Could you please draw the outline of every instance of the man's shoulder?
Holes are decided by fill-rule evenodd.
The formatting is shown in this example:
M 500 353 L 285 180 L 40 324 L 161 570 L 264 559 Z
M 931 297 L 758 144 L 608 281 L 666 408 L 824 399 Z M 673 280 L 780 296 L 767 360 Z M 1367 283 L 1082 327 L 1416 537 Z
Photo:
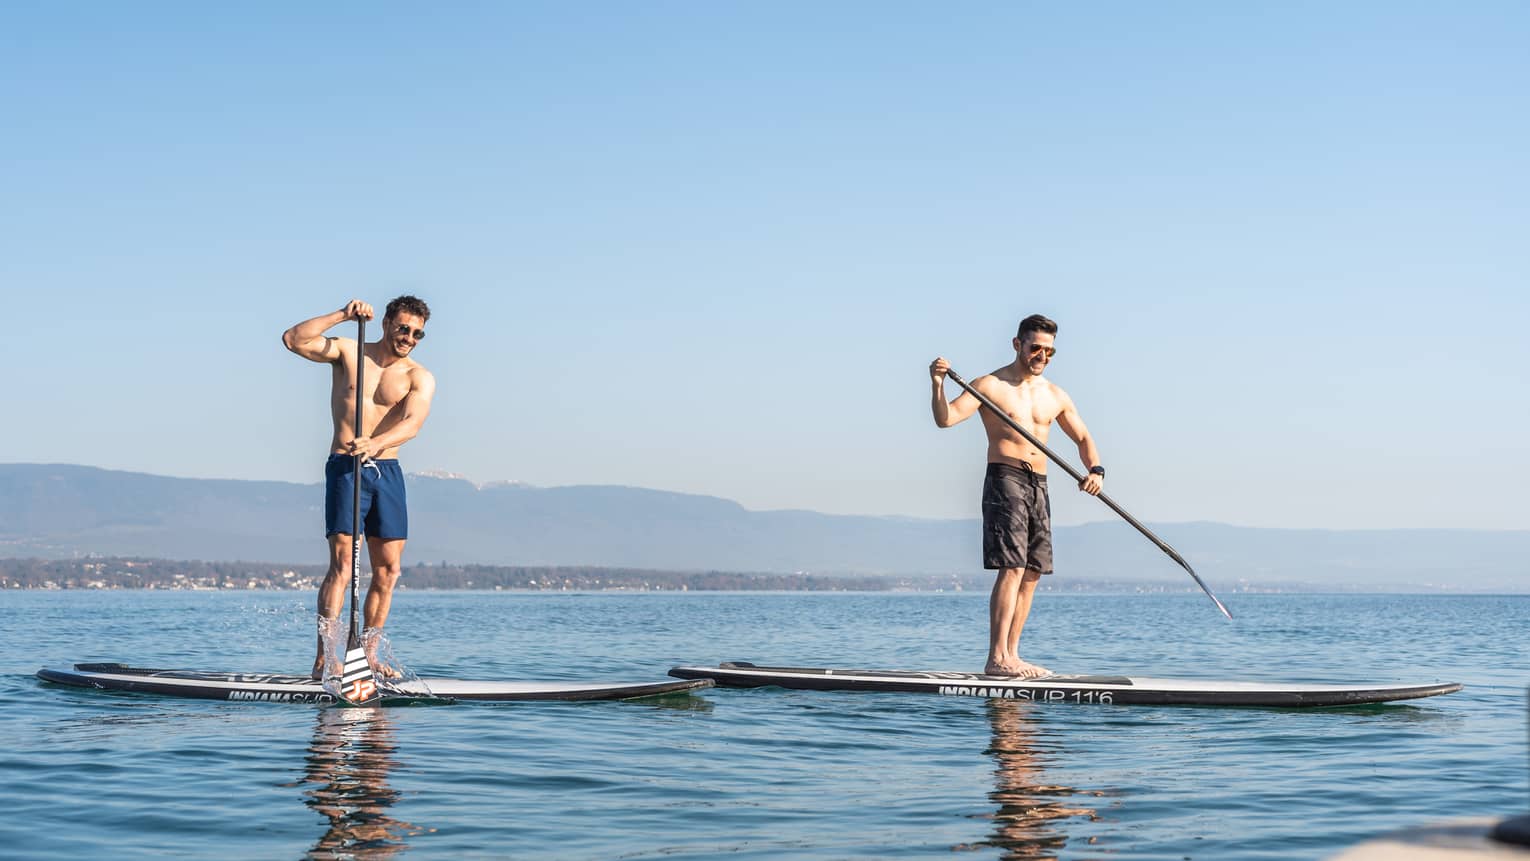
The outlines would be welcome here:
M 973 389 L 990 397 L 999 396 L 1001 388 L 1009 387 L 996 371 L 976 377 L 970 384 Z
M 1046 391 L 1061 402 L 1066 403 L 1070 402 L 1070 397 L 1064 389 L 1055 383 L 1043 376 L 1038 378 Z
M 416 361 L 409 359 L 410 366 L 404 370 L 417 387 L 428 384 L 433 386 L 435 381 L 434 374 Z
M 1009 378 L 1008 372 L 1010 370 L 1008 366 L 1004 366 L 988 373 L 980 376 L 973 383 L 989 386 L 1000 384 L 1014 385 L 1015 381 Z

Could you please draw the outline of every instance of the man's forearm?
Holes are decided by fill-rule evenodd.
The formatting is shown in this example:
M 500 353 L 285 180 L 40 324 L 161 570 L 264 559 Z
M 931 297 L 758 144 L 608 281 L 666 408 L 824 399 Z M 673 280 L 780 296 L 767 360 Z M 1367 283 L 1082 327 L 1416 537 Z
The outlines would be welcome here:
M 419 421 L 410 421 L 406 419 L 383 434 L 371 437 L 372 448 L 376 453 L 401 446 L 416 437 L 423 422 Z
M 949 426 L 949 405 L 945 399 L 943 381 L 932 380 L 932 399 L 931 404 L 933 417 L 937 426 L 943 428 Z
M 1096 466 L 1101 465 L 1098 452 L 1093 442 L 1092 437 L 1085 437 L 1078 445 L 1079 456 L 1083 463 L 1086 471 Z

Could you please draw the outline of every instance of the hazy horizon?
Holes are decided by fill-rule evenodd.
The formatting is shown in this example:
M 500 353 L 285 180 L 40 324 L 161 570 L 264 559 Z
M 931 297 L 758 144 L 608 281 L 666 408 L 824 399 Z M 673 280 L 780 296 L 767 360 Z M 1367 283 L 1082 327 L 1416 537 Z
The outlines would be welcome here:
M 977 521 L 982 518 L 979 511 L 951 517 L 936 517 L 899 513 L 832 512 L 803 507 L 789 508 L 753 508 L 739 501 L 715 494 L 678 491 L 632 485 L 595 482 L 552 484 L 535 484 L 512 479 L 477 480 L 473 476 L 445 471 L 425 471 L 407 470 L 405 474 L 412 479 L 422 478 L 451 481 L 464 481 L 479 490 L 508 486 L 517 486 L 532 489 L 569 489 L 591 487 L 609 487 L 658 492 L 714 499 L 736 504 L 745 511 L 759 513 L 778 513 L 803 512 L 835 516 L 938 521 Z M 1392 531 L 1527 532 L 1530 528 L 1376 526 L 1357 528 L 1264 526 L 1206 519 L 1176 521 L 1153 519 L 1151 523 L 1189 525 L 1201 524 L 1280 531 L 1324 531 L 1347 532 Z M 0 462 L 0 466 L 66 466 L 193 481 L 270 481 L 307 487 L 322 488 L 322 482 L 317 480 L 254 479 L 229 476 L 191 476 L 144 472 L 140 470 L 116 469 L 80 463 L 34 463 Z M 1064 524 L 1070 526 L 1113 525 L 1123 523 L 1114 513 L 1102 508 L 1103 516 Z

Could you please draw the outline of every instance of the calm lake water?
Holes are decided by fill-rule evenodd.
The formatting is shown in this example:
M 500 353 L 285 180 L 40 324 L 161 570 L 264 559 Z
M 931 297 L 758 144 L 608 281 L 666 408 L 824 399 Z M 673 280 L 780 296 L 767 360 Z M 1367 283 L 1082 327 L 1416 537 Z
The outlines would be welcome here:
M 36 669 L 94 659 L 198 669 L 304 672 L 312 659 L 312 595 L 300 593 L 6 592 L 0 595 L 0 810 L 0 856 L 11 858 L 377 858 L 405 852 L 412 858 L 946 858 L 1317 859 L 1390 829 L 1455 817 L 1520 814 L 1530 809 L 1526 747 L 1530 596 L 1229 596 L 1230 624 L 1201 595 L 1041 595 L 1022 652 L 1058 671 L 1260 680 L 1466 682 L 1463 693 L 1405 704 L 1319 711 L 1054 705 L 915 695 L 709 689 L 698 696 L 636 703 L 494 704 L 359 710 L 268 703 L 236 704 L 85 692 L 38 683 Z M 966 670 L 982 667 L 986 594 L 549 594 L 400 592 L 390 626 L 397 654 L 421 674 L 488 679 L 663 679 L 670 665 L 740 659 L 782 664 Z

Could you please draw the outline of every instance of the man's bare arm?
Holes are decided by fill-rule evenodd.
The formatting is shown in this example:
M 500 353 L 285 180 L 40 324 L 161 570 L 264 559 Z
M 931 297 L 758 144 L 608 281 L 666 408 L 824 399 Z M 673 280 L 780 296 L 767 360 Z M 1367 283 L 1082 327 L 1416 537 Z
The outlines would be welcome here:
M 326 337 L 324 333 L 339 323 L 357 319 L 373 319 L 373 310 L 369 304 L 357 300 L 353 300 L 340 310 L 304 321 L 286 330 L 282 335 L 283 344 L 288 350 L 314 362 L 333 363 L 340 360 L 346 347 L 355 343 L 348 339 Z
M 1096 446 L 1086 426 L 1071 399 L 1058 389 L 1064 407 L 1057 417 L 1057 423 L 1067 436 L 1077 444 L 1079 456 L 1087 470 L 1100 465 L 1100 460 Z M 1097 495 L 1103 487 L 1103 477 L 1096 473 L 1088 473 L 1085 482 L 1080 485 L 1080 489 L 1092 495 Z
M 951 427 L 965 420 L 975 413 L 980 405 L 976 398 L 964 389 L 960 395 L 948 403 L 945 399 L 944 386 L 945 378 L 950 367 L 944 358 L 937 358 L 930 365 L 932 388 L 932 413 L 937 426 L 943 428 Z
M 402 411 L 401 420 L 376 437 L 360 437 L 352 441 L 348 447 L 350 455 L 361 454 L 365 459 L 400 446 L 411 440 L 417 435 L 430 411 L 436 384 L 433 375 L 422 367 L 411 372 L 412 388 L 395 408 Z

